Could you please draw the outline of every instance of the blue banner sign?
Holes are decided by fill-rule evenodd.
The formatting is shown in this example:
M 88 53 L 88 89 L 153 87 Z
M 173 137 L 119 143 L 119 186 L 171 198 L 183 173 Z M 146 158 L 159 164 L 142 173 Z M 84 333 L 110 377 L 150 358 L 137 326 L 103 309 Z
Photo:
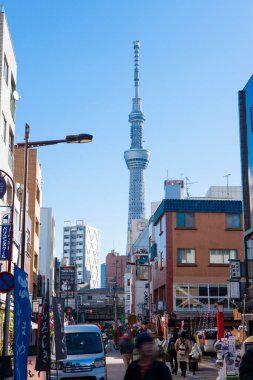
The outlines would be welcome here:
M 0 260 L 8 260 L 9 256 L 10 238 L 10 224 L 2 224 L 1 233 L 1 239 L 0 256 Z
M 28 288 L 27 274 L 15 265 L 14 272 L 14 380 L 22 380 L 27 379 L 27 366 L 28 352 L 30 332 L 31 318 L 31 307 L 29 295 Z

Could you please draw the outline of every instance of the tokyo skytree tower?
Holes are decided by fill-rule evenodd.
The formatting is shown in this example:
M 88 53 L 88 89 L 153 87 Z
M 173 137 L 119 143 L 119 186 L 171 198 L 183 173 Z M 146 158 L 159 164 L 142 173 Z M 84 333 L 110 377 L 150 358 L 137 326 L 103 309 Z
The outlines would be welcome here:
M 145 117 L 142 111 L 142 101 L 139 95 L 139 59 L 140 41 L 134 41 L 134 59 L 135 61 L 134 76 L 135 96 L 132 100 L 132 111 L 129 115 L 129 121 L 131 125 L 131 131 L 130 135 L 131 139 L 131 145 L 130 149 L 124 152 L 124 157 L 128 168 L 130 172 L 129 200 L 128 219 L 128 230 L 130 230 L 132 219 L 145 219 L 145 191 L 144 172 L 148 165 L 150 157 L 150 151 L 144 148 L 143 143 L 143 130 Z

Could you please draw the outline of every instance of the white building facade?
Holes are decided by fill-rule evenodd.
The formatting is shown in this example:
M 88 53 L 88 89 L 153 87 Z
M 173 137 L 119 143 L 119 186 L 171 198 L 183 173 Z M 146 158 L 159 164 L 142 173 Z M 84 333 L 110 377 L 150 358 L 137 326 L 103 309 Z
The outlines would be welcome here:
M 76 265 L 77 275 L 77 284 L 84 283 L 90 285 L 90 288 L 100 288 L 100 233 L 98 229 L 89 225 L 84 223 L 81 219 L 74 224 L 68 221 L 66 221 L 64 225 L 63 248 L 63 258 L 68 259 L 69 265 Z
M 40 211 L 40 222 L 41 226 L 40 231 L 40 243 L 39 266 L 39 271 L 42 276 L 45 276 L 46 280 L 49 279 L 50 289 L 50 296 L 54 287 L 54 275 L 53 270 L 54 266 L 55 244 L 55 220 L 52 213 L 52 208 L 42 207 Z

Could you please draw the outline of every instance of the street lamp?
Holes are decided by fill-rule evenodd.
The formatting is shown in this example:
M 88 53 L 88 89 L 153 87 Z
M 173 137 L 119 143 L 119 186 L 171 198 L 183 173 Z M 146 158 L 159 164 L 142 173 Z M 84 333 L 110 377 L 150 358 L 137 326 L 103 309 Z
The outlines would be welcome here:
M 25 262 L 25 254 L 26 220 L 26 204 L 27 196 L 26 198 L 27 188 L 28 163 L 28 150 L 31 148 L 53 145 L 61 143 L 87 143 L 92 142 L 93 136 L 89 134 L 85 134 L 71 135 L 65 137 L 65 139 L 40 141 L 35 141 L 31 142 L 29 141 L 30 133 L 30 127 L 27 123 L 25 126 L 25 143 L 17 143 L 15 146 L 16 149 L 24 149 L 24 175 L 23 179 L 24 184 L 22 204 L 22 214 L 21 237 L 21 269 L 24 270 Z

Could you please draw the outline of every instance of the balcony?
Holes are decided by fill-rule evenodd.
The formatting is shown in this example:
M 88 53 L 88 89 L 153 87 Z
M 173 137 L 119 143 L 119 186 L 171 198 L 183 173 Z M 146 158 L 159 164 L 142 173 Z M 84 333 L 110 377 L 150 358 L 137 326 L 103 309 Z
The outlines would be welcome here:
M 155 243 L 151 246 L 150 253 L 150 261 L 152 261 L 156 258 L 154 257 L 157 257 L 157 244 Z

